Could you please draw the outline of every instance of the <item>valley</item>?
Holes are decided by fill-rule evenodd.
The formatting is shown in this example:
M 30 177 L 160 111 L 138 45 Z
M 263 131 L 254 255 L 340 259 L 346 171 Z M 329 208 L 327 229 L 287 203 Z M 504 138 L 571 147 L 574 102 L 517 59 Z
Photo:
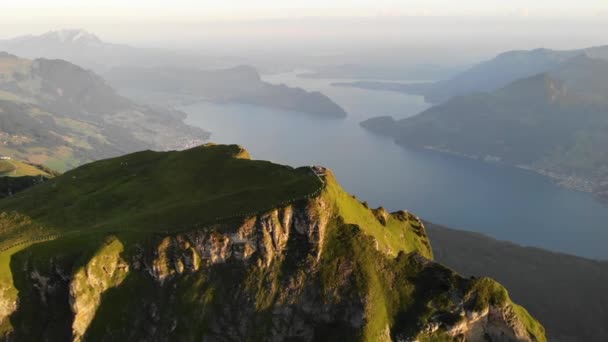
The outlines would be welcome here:
M 608 44 L 608 3 L 594 0 L 566 1 L 490 0 L 382 1 L 304 0 L 222 1 L 23 0 L 3 5 L 0 35 L 0 342 L 608 342 L 608 148 Z

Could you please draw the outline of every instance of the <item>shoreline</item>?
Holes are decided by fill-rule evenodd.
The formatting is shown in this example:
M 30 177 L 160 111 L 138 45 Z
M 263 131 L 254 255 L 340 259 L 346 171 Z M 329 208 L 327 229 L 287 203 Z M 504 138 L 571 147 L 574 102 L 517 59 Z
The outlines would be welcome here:
M 567 175 L 529 165 L 521 165 L 502 162 L 500 157 L 492 156 L 487 156 L 483 157 L 467 154 L 433 146 L 426 145 L 421 147 L 424 150 L 436 152 L 464 158 L 489 163 L 504 165 L 532 172 L 548 178 L 555 184 L 565 189 L 592 194 L 596 197 L 598 201 L 605 203 L 605 202 L 596 190 L 600 186 L 597 182 L 584 178 L 571 175 Z M 398 143 L 399 145 L 406 146 L 408 145 Z
M 567 189 L 588 193 L 595 194 L 594 190 L 599 185 L 588 179 L 580 177 L 569 175 L 560 174 L 552 171 L 540 168 L 536 168 L 532 166 L 524 165 L 515 165 L 517 168 L 534 172 L 538 174 L 549 178 L 556 184 Z M 511 165 L 510 163 L 505 165 Z

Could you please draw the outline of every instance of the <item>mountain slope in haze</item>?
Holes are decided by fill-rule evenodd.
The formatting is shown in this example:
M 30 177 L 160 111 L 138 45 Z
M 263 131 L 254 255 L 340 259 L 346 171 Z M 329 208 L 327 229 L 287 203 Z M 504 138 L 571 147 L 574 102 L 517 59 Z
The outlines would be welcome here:
M 7 197 L 9 197 L 30 187 L 45 181 L 60 174 L 41 165 L 35 165 L 12 159 L 8 159 L 7 157 L 0 157 L 0 199 Z
M 382 90 L 395 91 L 423 95 L 428 102 L 435 103 L 441 103 L 454 97 L 483 92 L 492 92 L 504 87 L 518 79 L 527 78 L 542 73 L 548 72 L 556 68 L 561 64 L 574 57 L 582 55 L 597 59 L 608 60 L 608 45 L 577 50 L 559 51 L 547 49 L 538 49 L 527 51 L 511 51 L 503 53 L 490 60 L 482 62 L 459 74 L 449 79 L 431 83 L 411 83 L 407 84 L 401 83 L 373 82 L 346 82 L 336 83 L 335 86 L 354 87 L 375 90 Z
M 208 133 L 183 123 L 185 113 L 139 105 L 119 95 L 97 75 L 65 61 L 44 59 L 28 60 L 5 53 L 0 53 L 0 128 L 0 154 L 47 166 L 62 171 L 89 161 L 149 148 L 160 149 L 175 149 L 197 144 L 208 137 Z
M 361 124 L 365 127 L 378 133 L 394 137 L 400 144 L 449 152 L 475 158 L 499 161 L 531 169 L 558 179 L 565 185 L 585 191 L 597 191 L 608 178 L 608 155 L 605 147 L 608 135 L 608 61 L 593 59 L 586 56 L 578 56 L 563 63 L 557 68 L 549 72 L 518 80 L 503 88 L 491 93 L 481 93 L 454 98 L 442 104 L 431 108 L 413 117 L 397 121 L 388 117 L 371 119 Z
M 381 208 L 371 210 L 341 188 L 330 171 L 319 167 L 294 168 L 248 159 L 248 153 L 238 146 L 209 145 L 180 152 L 143 152 L 91 163 L 0 201 L 0 233 L 3 248 L 0 254 L 0 335 L 2 340 L 42 340 L 250 341 L 325 340 L 376 341 L 407 340 L 484 341 L 491 337 L 503 341 L 545 341 L 544 328 L 523 309 L 512 302 L 504 288 L 489 278 L 467 279 L 434 262 L 423 224 L 416 216 L 402 211 L 390 214 Z
M 206 57 L 190 52 L 178 52 L 160 49 L 145 49 L 104 42 L 95 35 L 83 30 L 58 30 L 35 36 L 31 35 L 0 41 L 0 51 L 5 51 L 32 59 L 41 58 L 66 60 L 102 74 L 113 85 L 132 97 L 164 106 L 168 104 L 182 104 L 189 101 L 239 102 L 330 117 L 345 117 L 346 112 L 326 96 L 318 92 L 308 92 L 302 89 L 270 84 L 262 81 L 257 71 L 250 67 L 235 67 L 226 70 L 206 71 L 200 69 L 219 68 L 226 64 L 215 58 Z M 233 61 L 227 65 L 235 65 Z
M 429 223 L 425 223 L 433 248 L 435 260 L 466 276 L 491 277 L 505 285 L 513 299 L 525 306 L 536 317 L 542 321 L 547 331 L 547 336 L 551 341 L 568 342 L 586 341 L 599 342 L 608 340 L 608 328 L 605 323 L 608 319 L 608 294 L 605 287 L 608 282 L 608 262 L 595 261 L 569 255 L 551 252 L 536 248 L 523 247 L 507 242 L 498 241 L 477 233 L 454 230 Z
M 61 59 L 100 73 L 104 72 L 115 66 L 136 65 L 149 67 L 165 65 L 185 65 L 189 66 L 214 65 L 218 62 L 216 58 L 190 52 L 178 52 L 169 50 L 149 48 L 137 48 L 126 45 L 109 43 L 102 40 L 94 34 L 80 29 L 64 29 L 45 33 L 38 35 L 27 35 L 10 39 L 0 40 L 0 51 L 6 51 L 16 55 L 31 59 L 43 58 L 52 59 Z
M 161 102 L 165 101 L 181 103 L 186 102 L 208 101 L 224 103 L 243 103 L 299 112 L 325 117 L 346 117 L 346 112 L 342 108 L 320 92 L 308 92 L 300 88 L 294 88 L 283 85 L 274 85 L 263 81 L 257 71 L 252 67 L 241 66 L 233 68 L 220 70 L 204 70 L 181 68 L 141 68 L 129 67 L 115 68 L 104 74 L 105 78 L 115 87 L 131 95 L 144 93 L 144 100 L 149 101 L 153 98 Z
M 444 79 L 452 76 L 457 73 L 458 68 L 454 67 L 448 67 L 437 65 L 427 64 L 405 65 L 369 65 L 347 64 L 342 64 L 338 65 L 333 65 L 313 67 L 314 71 L 298 74 L 298 77 L 304 78 L 321 79 L 344 79 L 395 80 L 427 80 Z
M 423 93 L 429 101 L 435 103 L 442 102 L 452 97 L 480 92 L 491 92 L 499 89 L 518 79 L 525 78 L 541 73 L 549 71 L 565 61 L 582 53 L 581 51 L 556 51 L 548 49 L 537 49 L 529 51 L 510 51 L 499 55 L 493 59 L 479 64 L 464 72 L 448 80 L 438 82 Z
M 34 176 L 53 177 L 52 173 L 38 166 L 22 162 L 17 160 L 9 159 L 6 157 L 0 157 L 0 177 L 15 177 L 30 176 Z

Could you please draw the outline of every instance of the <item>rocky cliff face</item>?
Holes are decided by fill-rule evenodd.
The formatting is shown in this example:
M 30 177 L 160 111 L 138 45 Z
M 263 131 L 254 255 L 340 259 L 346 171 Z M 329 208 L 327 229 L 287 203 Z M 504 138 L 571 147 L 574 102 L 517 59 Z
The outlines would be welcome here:
M 45 262 L 37 257 L 44 246 L 33 246 L 17 254 L 10 265 L 13 270 L 21 270 L 15 283 L 19 290 L 19 300 L 4 302 L 1 318 L 10 320 L 15 330 L 4 337 L 6 341 L 36 340 L 120 340 L 143 341 L 203 340 L 230 341 L 257 340 L 282 341 L 292 339 L 307 341 L 338 338 L 337 333 L 354 339 L 408 341 L 433 336 L 443 336 L 448 339 L 475 341 L 535 341 L 507 298 L 479 306 L 480 296 L 493 295 L 475 287 L 476 282 L 462 278 L 422 256 L 430 251 L 422 249 L 409 254 L 401 253 L 394 260 L 376 249 L 376 243 L 357 226 L 345 224 L 333 209 L 335 204 L 321 196 L 313 199 L 243 219 L 237 223 L 217 224 L 211 228 L 164 236 L 160 235 L 133 240 L 119 236 L 106 236 L 90 257 L 77 250 L 61 253 Z M 377 259 L 373 263 L 379 269 L 365 269 L 371 266 L 350 253 L 360 249 L 366 250 L 364 258 Z M 31 329 L 31 314 L 38 318 L 40 328 Z M 427 288 L 409 287 L 421 281 L 428 281 Z M 398 305 L 404 299 L 401 290 L 413 305 Z M 60 242 L 48 242 L 46 247 L 55 250 Z M 375 322 L 381 311 L 387 321 Z M 373 289 L 386 281 L 390 288 Z M 410 218 L 401 216 L 404 227 Z M 386 303 L 397 296 L 397 303 Z M 419 309 L 421 316 L 412 316 Z M 375 215 L 380 222 L 385 218 Z
M 505 289 L 490 279 L 466 279 L 434 262 L 424 227 L 418 217 L 403 211 L 390 214 L 381 208 L 372 210 L 342 190 L 329 171 L 324 171 L 325 186 L 318 195 L 244 217 L 229 219 L 209 225 L 170 233 L 106 232 L 67 235 L 21 248 L 0 261 L 7 264 L 10 278 L 0 277 L 0 332 L 2 341 L 305 341 L 331 340 L 380 341 L 545 341 L 542 327 L 521 308 L 511 302 Z

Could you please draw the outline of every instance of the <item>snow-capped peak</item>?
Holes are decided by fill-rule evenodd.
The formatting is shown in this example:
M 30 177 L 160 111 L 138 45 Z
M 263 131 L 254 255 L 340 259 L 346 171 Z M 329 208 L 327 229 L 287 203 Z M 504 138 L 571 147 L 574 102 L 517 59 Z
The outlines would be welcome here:
M 55 40 L 61 43 L 88 44 L 93 43 L 101 43 L 101 40 L 95 35 L 84 30 L 80 29 L 65 29 L 63 30 L 51 31 L 40 36 L 40 38 L 49 39 Z

